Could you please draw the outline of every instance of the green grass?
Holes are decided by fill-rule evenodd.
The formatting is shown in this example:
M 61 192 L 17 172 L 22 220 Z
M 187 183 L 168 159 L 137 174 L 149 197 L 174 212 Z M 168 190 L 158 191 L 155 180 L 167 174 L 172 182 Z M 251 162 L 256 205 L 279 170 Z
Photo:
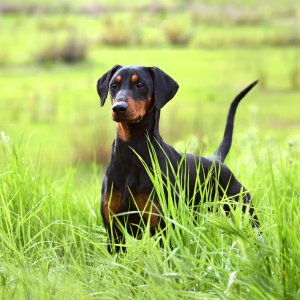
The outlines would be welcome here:
M 82 14 L 76 15 L 72 13 L 44 15 L 9 14 L 0 16 L 0 130 L 10 137 L 10 142 L 0 142 L 0 297 L 6 299 L 200 299 L 300 299 L 299 232 L 300 140 L 299 89 L 293 82 L 300 82 L 299 61 L 299 48 L 285 44 L 297 25 L 293 1 L 284 1 L 258 6 L 256 0 L 241 4 L 225 2 L 247 8 L 258 8 L 259 13 L 266 13 L 259 24 L 238 25 L 228 22 L 219 14 L 224 2 L 216 0 L 208 8 L 215 7 L 217 13 L 202 20 L 190 10 L 148 14 L 147 10 L 129 9 L 112 14 L 106 13 L 95 18 Z M 184 152 L 185 144 L 192 137 L 190 152 L 210 156 L 220 143 L 230 102 L 239 92 L 256 79 L 260 79 L 260 83 L 242 102 L 237 111 L 232 148 L 225 163 L 250 192 L 262 225 L 261 236 L 249 226 L 249 215 L 242 216 L 239 205 L 229 220 L 217 207 L 228 199 L 213 203 L 213 213 L 208 213 L 208 205 L 201 205 L 194 216 L 186 205 L 185 190 L 180 190 L 181 201 L 178 208 L 172 207 L 172 188 L 168 200 L 159 192 L 162 186 L 159 169 L 154 163 L 155 176 L 153 180 L 166 216 L 171 213 L 173 218 L 166 219 L 167 231 L 164 247 L 159 247 L 161 236 L 151 237 L 146 232 L 140 241 L 127 236 L 127 255 L 109 255 L 106 249 L 106 234 L 100 214 L 101 184 L 115 134 L 115 124 L 110 119 L 110 103 L 101 108 L 95 85 L 98 78 L 116 63 L 123 65 L 137 64 L 160 67 L 181 85 L 178 94 L 161 112 L 160 130 L 164 140 Z M 61 62 L 40 64 L 35 58 L 44 46 L 61 43 L 70 36 L 85 39 L 88 46 L 87 59 L 79 64 L 68 65 Z M 108 18 L 126 23 L 133 35 L 142 35 L 142 44 L 131 43 L 121 47 L 109 47 L 101 43 L 101 33 Z M 164 34 L 164 26 L 174 22 L 193 30 L 193 39 L 185 46 L 170 46 Z M 169 9 L 171 1 L 161 1 Z M 82 3 L 72 3 L 77 9 Z M 39 4 L 53 4 L 46 0 Z M 269 36 L 273 43 L 265 43 Z M 106 3 L 117 6 L 117 1 Z
M 173 189 L 169 186 L 169 198 L 164 197 L 160 172 L 154 158 L 152 167 L 154 171 L 152 179 L 159 196 L 167 226 L 166 236 L 150 237 L 146 230 L 141 240 L 136 240 L 126 234 L 127 254 L 109 255 L 106 249 L 106 233 L 99 213 L 101 168 L 94 166 L 94 171 L 79 189 L 76 168 L 65 169 L 63 175 L 51 173 L 51 164 L 44 165 L 41 158 L 33 160 L 26 145 L 19 149 L 9 142 L 1 145 L 4 158 L 1 162 L 0 192 L 1 198 L 0 245 L 0 271 L 1 283 L 0 290 L 2 298 L 21 299 L 80 299 L 84 298 L 119 299 L 267 299 L 299 299 L 300 290 L 299 253 L 300 241 L 298 231 L 299 225 L 299 181 L 300 147 L 299 140 L 282 150 L 275 145 L 257 147 L 258 138 L 255 134 L 247 137 L 247 149 L 239 149 L 235 143 L 234 155 L 238 154 L 238 159 L 229 157 L 227 164 L 253 195 L 253 201 L 261 223 L 261 235 L 249 226 L 249 215 L 242 216 L 240 206 L 232 212 L 230 221 L 217 207 L 227 202 L 226 198 L 212 204 L 212 212 L 208 212 L 209 205 L 201 204 L 195 216 L 186 205 L 187 198 L 184 189 L 179 189 L 179 207 L 172 205 Z M 164 239 L 164 247 L 160 248 L 158 241 Z

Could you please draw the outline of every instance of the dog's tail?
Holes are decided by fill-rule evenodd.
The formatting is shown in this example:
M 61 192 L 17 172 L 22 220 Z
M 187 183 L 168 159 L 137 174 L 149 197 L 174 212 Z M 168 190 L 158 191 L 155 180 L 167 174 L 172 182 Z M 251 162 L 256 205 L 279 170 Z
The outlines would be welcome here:
M 231 104 L 227 118 L 227 121 L 224 134 L 223 139 L 218 149 L 214 152 L 213 157 L 215 156 L 215 159 L 223 163 L 231 147 L 232 141 L 232 137 L 234 125 L 234 120 L 237 107 L 239 103 L 248 92 L 257 84 L 258 80 L 257 80 L 250 85 L 237 95 Z

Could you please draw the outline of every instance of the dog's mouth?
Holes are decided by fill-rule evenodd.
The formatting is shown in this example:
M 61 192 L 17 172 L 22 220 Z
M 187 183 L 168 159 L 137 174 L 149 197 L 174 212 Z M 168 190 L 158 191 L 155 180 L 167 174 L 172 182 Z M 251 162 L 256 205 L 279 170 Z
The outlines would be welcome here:
M 125 123 L 139 123 L 143 118 L 146 113 L 147 109 L 147 102 L 139 100 L 134 101 L 134 100 L 130 98 L 129 97 L 127 102 L 116 102 L 118 103 L 113 102 L 113 106 L 111 110 L 111 112 L 112 120 L 116 122 Z
M 122 123 L 139 123 L 142 119 L 144 117 L 140 116 L 135 116 L 137 115 L 129 116 L 124 115 L 122 116 L 118 116 L 112 112 L 112 120 L 119 123 L 119 122 Z

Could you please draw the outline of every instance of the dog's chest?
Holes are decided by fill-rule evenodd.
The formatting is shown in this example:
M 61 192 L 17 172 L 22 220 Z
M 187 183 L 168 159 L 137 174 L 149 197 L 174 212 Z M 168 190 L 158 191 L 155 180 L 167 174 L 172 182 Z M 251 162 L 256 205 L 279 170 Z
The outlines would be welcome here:
M 140 224 L 142 217 L 145 222 L 149 219 L 151 227 L 155 227 L 159 219 L 160 207 L 154 196 L 153 185 L 146 171 L 143 167 L 137 168 L 133 165 L 128 174 L 124 174 L 124 171 L 114 165 L 114 167 L 108 168 L 105 178 L 103 182 L 102 191 L 101 209 L 102 215 L 106 223 L 110 222 L 111 216 L 129 212 L 130 212 L 127 216 L 128 222 L 126 223 Z
M 153 194 L 147 190 L 131 191 L 129 189 L 121 190 L 116 188 L 107 189 L 103 196 L 101 202 L 101 210 L 102 216 L 106 225 L 113 224 L 118 220 L 126 227 L 129 233 L 136 237 L 139 235 L 141 226 L 146 225 L 149 221 L 151 233 L 156 227 L 160 220 L 161 208 L 158 202 Z

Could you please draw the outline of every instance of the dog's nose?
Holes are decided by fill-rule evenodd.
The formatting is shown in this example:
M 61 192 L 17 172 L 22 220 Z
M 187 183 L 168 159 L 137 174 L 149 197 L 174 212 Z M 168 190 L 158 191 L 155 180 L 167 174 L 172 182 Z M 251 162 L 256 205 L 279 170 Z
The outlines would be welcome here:
M 117 103 L 112 107 L 113 111 L 116 115 L 120 115 L 125 114 L 128 109 L 128 104 L 124 102 L 119 102 L 121 103 Z

